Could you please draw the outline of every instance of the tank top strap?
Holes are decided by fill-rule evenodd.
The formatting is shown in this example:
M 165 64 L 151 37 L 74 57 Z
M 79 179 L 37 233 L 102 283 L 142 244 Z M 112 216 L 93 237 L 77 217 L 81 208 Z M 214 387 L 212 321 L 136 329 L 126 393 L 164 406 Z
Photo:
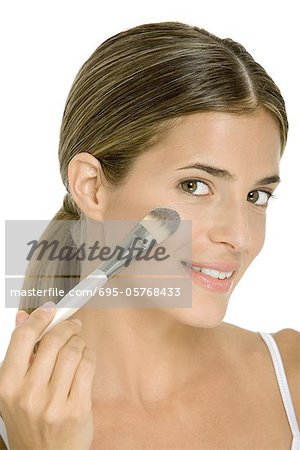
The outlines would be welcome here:
M 266 344 L 270 352 L 275 372 L 281 395 L 285 409 L 288 420 L 290 425 L 293 437 L 293 442 L 291 450 L 300 450 L 300 432 L 299 427 L 296 416 L 293 403 L 290 392 L 284 367 L 278 346 L 273 336 L 269 333 L 259 332 L 260 335 Z

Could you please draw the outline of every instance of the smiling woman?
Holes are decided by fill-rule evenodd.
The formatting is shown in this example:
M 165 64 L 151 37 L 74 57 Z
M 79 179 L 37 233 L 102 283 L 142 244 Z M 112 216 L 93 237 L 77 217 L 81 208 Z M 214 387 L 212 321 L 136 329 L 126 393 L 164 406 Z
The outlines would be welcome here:
M 41 340 L 37 352 L 33 355 L 35 337 L 54 317 L 30 306 L 30 298 L 22 298 L 20 306 L 26 319 L 14 332 L 0 375 L 0 409 L 6 425 L 11 450 L 22 448 L 106 449 L 192 449 L 295 450 L 300 448 L 299 420 L 300 416 L 300 338 L 297 330 L 285 329 L 273 334 L 252 332 L 223 321 L 231 294 L 244 273 L 263 247 L 268 202 L 280 180 L 279 164 L 287 142 L 288 123 L 284 101 L 276 83 L 240 44 L 229 38 L 222 39 L 203 29 L 178 22 L 162 22 L 141 25 L 119 33 L 103 42 L 80 68 L 67 99 L 60 132 L 59 155 L 62 179 L 67 190 L 62 207 L 42 236 L 49 241 L 57 238 L 64 245 L 78 245 L 71 236 L 62 235 L 55 224 L 61 220 L 107 221 L 112 220 L 139 220 L 156 207 L 174 208 L 183 220 L 192 220 L 192 259 L 185 267 L 192 284 L 192 308 L 165 308 L 163 302 L 150 308 L 84 308 L 74 315 L 83 322 L 80 330 L 65 322 L 58 325 Z M 33 281 L 29 274 L 37 272 L 33 261 L 30 265 L 23 289 L 53 287 L 48 278 L 62 273 L 64 261 L 58 261 L 54 274 L 43 267 L 43 277 Z M 55 279 L 55 287 L 68 291 L 77 283 L 78 279 Z M 71 273 L 81 273 L 75 262 Z

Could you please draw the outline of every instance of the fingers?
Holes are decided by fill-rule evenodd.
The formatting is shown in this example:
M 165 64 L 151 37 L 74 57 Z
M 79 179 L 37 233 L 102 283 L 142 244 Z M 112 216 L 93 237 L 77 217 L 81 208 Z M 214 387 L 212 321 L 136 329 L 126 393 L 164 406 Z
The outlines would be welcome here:
M 2 374 L 9 379 L 14 379 L 16 383 L 19 380 L 23 379 L 27 371 L 35 343 L 41 333 L 48 325 L 52 320 L 55 314 L 55 308 L 48 308 L 44 310 L 40 307 L 31 313 L 28 318 L 16 327 L 13 332 L 6 352 L 2 368 Z
M 77 323 L 72 320 L 65 320 L 56 326 L 46 334 L 42 338 L 39 342 L 39 346 L 29 371 L 28 371 L 26 378 L 30 383 L 31 379 L 37 387 L 49 383 L 57 361 L 60 352 L 68 343 L 70 339 L 81 331 L 81 327 Z M 70 345 L 70 352 L 72 352 L 74 345 L 74 340 Z
M 85 348 L 82 354 L 82 357 L 75 374 L 69 395 L 69 400 L 72 405 L 77 408 L 82 407 L 86 408 L 87 410 L 91 408 L 91 394 L 93 382 L 96 366 L 96 355 L 94 351 L 90 349 Z
M 17 327 L 26 320 L 28 319 L 29 315 L 26 311 L 22 310 L 19 310 L 16 315 L 15 320 L 15 327 Z M 34 357 L 34 355 L 31 355 L 30 362 L 29 360 L 29 365 L 31 365 L 31 363 Z
M 93 437 L 92 384 L 95 371 L 95 353 L 87 349 L 85 340 L 79 336 L 82 327 L 70 320 L 66 320 L 56 325 L 41 338 L 35 356 L 33 352 L 36 341 L 55 316 L 55 311 L 47 313 L 39 309 L 28 315 L 21 311 L 16 319 L 16 328 L 13 332 L 0 374 L 0 407 L 4 414 L 8 430 L 14 430 L 10 436 L 11 447 L 20 449 L 27 447 L 39 449 L 47 442 L 52 449 L 64 447 L 75 449 L 90 448 Z M 33 360 L 27 363 L 33 355 Z
M 29 317 L 29 315 L 26 311 L 22 310 L 19 310 L 16 315 L 15 320 L 15 324 L 16 328 L 18 326 L 25 320 Z
M 83 352 L 86 346 L 86 342 L 81 337 L 74 335 L 71 338 L 63 348 L 59 352 L 52 376 L 49 384 L 49 388 L 53 399 L 58 399 L 64 402 L 67 398 L 78 366 L 81 360 Z

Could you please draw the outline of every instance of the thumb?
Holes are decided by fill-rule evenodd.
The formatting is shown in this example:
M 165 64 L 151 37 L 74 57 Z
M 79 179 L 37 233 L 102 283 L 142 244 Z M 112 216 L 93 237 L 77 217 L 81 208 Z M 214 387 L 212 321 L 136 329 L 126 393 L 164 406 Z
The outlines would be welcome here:
M 22 310 L 19 310 L 16 315 L 15 320 L 15 327 L 19 326 L 22 323 L 29 317 L 29 315 L 26 311 Z

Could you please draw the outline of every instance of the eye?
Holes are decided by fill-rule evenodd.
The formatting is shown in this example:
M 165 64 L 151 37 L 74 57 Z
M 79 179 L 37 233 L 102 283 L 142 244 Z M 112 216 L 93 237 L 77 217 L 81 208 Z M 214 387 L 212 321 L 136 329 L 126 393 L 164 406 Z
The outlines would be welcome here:
M 249 192 L 248 197 L 249 199 L 250 197 L 250 202 L 255 202 L 253 203 L 259 206 L 266 207 L 268 206 L 268 202 L 271 197 L 273 198 L 277 198 L 271 192 L 262 190 L 257 190 Z M 258 193 L 262 193 L 264 195 L 260 196 L 258 195 Z M 255 203 L 257 202 L 258 199 L 259 201 L 259 203 Z
M 199 196 L 207 194 L 207 191 L 205 188 L 203 193 L 203 186 L 206 186 L 208 189 L 208 184 L 201 180 L 197 179 L 186 179 L 188 180 L 181 181 L 179 185 L 181 189 L 184 193 L 189 194 L 195 196 Z M 248 197 L 249 201 L 254 204 L 261 207 L 265 208 L 268 206 L 268 202 L 270 198 L 275 198 L 277 197 L 270 192 L 265 190 L 257 190 L 249 192 Z M 199 187 L 202 186 L 202 189 Z
M 179 186 L 183 186 L 183 188 L 181 188 L 185 193 L 197 196 L 202 195 L 203 195 L 203 189 L 198 189 L 198 193 L 197 190 L 197 183 L 201 184 L 208 187 L 208 185 L 204 182 L 200 180 L 194 179 L 187 179 L 189 180 L 185 180 L 180 183 Z

